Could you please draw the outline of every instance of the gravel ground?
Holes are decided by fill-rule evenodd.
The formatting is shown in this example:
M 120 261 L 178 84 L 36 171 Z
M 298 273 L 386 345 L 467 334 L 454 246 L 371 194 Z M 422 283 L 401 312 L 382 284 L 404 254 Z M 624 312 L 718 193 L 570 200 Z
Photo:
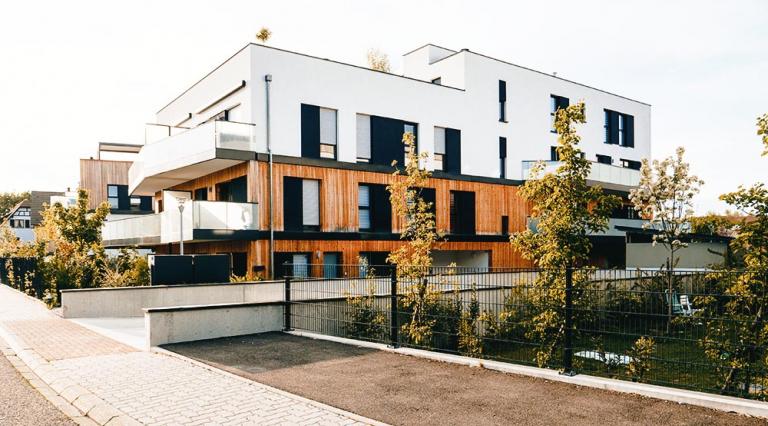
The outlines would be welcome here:
M 19 374 L 4 355 L 0 354 L 0 425 L 76 425 L 73 421 L 52 405 Z M 0 339 L 0 345 L 4 344 Z
M 491 424 L 540 424 L 573 426 L 602 424 L 619 425 L 766 425 L 764 420 L 628 394 L 624 394 L 422 359 L 277 333 L 265 334 L 171 345 L 167 349 L 265 384 L 365 416 L 395 425 L 414 424 Z

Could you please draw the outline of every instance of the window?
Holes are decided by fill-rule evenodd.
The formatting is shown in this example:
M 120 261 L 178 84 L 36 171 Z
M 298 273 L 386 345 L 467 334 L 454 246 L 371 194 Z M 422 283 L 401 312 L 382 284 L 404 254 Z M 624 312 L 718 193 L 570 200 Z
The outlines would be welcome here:
M 320 181 L 311 179 L 303 179 L 291 177 L 285 177 L 283 184 L 283 211 L 284 229 L 287 231 L 319 231 L 320 227 L 320 196 L 319 192 L 320 186 Z
M 435 84 L 441 85 L 441 77 L 438 77 L 433 79 L 430 81 L 434 84 Z
M 550 161 L 559 161 L 559 154 L 556 146 L 551 146 L 550 149 Z
M 434 159 L 433 164 L 435 170 L 444 170 L 445 143 L 445 128 L 439 127 L 434 127 Z
M 506 215 L 502 215 L 501 218 L 501 235 L 509 235 L 509 217 Z
M 358 210 L 359 230 L 362 232 L 370 232 L 391 233 L 391 205 L 388 192 L 385 185 L 371 184 L 360 184 L 358 188 Z
M 460 130 L 440 127 L 435 127 L 435 145 L 434 166 L 435 170 L 441 170 L 448 173 L 457 174 L 461 174 L 461 134 Z
M 598 164 L 599 163 L 604 164 L 608 164 L 608 165 L 612 164 L 612 157 L 610 156 L 598 154 L 596 156 Z
M 452 234 L 462 234 L 475 235 L 475 193 L 466 191 L 450 191 L 450 228 Z
M 502 80 L 499 80 L 499 122 L 507 122 L 506 109 L 507 92 L 506 91 L 506 82 Z
M 636 170 L 640 170 L 642 164 L 640 161 L 624 159 L 621 159 L 622 167 L 631 169 Z
M 343 273 L 342 258 L 342 252 L 325 252 L 323 255 L 323 278 L 341 278 Z
M 415 144 L 416 140 L 416 129 L 415 125 L 406 123 L 403 126 L 403 137 L 406 133 L 410 133 L 413 135 L 414 139 L 414 147 L 415 147 L 417 152 L 418 152 L 418 148 Z M 408 155 L 409 151 L 409 150 L 408 146 L 404 144 L 404 151 L 405 155 Z M 401 141 L 402 143 L 402 139 L 401 137 Z
M 506 168 L 507 146 L 507 141 L 506 137 L 499 137 L 499 148 L 500 170 L 500 178 L 506 178 Z
M 370 187 L 367 185 L 359 185 L 358 198 L 358 209 L 359 229 L 362 231 L 371 229 L 370 206 Z
M 630 115 L 608 110 L 604 110 L 605 143 L 618 145 L 624 147 L 634 147 L 634 117 Z
M 276 252 L 274 255 L 274 261 L 273 270 L 275 278 L 282 278 L 287 274 L 296 277 L 307 277 L 311 275 L 311 265 L 310 263 L 311 253 L 296 253 Z
M 555 123 L 558 110 L 566 108 L 569 106 L 569 99 L 564 97 L 555 95 L 551 95 L 550 99 L 551 121 L 551 131 L 555 133 Z
M 370 116 L 362 114 L 356 114 L 356 136 L 357 158 L 357 162 L 369 162 L 371 157 L 371 123 Z
M 247 176 L 241 176 L 241 177 L 228 181 L 216 184 L 216 200 L 220 201 L 235 202 L 243 203 L 247 202 Z
M 641 219 L 639 214 L 632 205 L 624 204 L 612 210 L 612 212 L 609 218 L 630 219 Z
M 377 251 L 375 252 L 360 252 L 358 257 L 359 259 L 359 274 L 361 278 L 367 277 L 369 273 L 379 276 L 383 276 L 389 273 L 389 268 L 386 261 L 389 253 L 384 251 Z
M 336 159 L 337 131 L 337 111 L 332 109 L 320 108 L 320 158 Z
M 137 209 L 140 207 L 141 203 L 141 199 L 138 197 L 131 197 L 130 200 L 130 205 L 131 209 Z
M 107 191 L 108 201 L 112 209 L 119 209 L 119 204 L 118 185 L 107 185 Z
M 206 200 L 209 198 L 207 197 L 208 193 L 207 188 L 203 187 L 205 188 L 199 188 L 194 190 L 194 200 Z
M 311 158 L 321 158 L 336 159 L 337 131 L 337 112 L 336 110 L 305 104 L 301 104 L 301 153 L 302 157 Z

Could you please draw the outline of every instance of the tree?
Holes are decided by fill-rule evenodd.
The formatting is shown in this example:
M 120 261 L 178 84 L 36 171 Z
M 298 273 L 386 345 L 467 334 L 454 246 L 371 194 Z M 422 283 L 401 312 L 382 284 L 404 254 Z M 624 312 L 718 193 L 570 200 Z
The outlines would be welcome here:
M 17 193 L 11 192 L 0 193 L 0 221 L 7 216 L 12 208 L 22 201 L 29 198 L 30 192 L 21 192 Z
M 408 284 L 403 302 L 412 312 L 411 320 L 403 326 L 405 334 L 416 344 L 421 345 L 430 340 L 435 322 L 434 318 L 430 318 L 429 312 L 438 301 L 437 295 L 424 278 L 432 264 L 431 251 L 440 237 L 436 230 L 435 216 L 433 212 L 431 203 L 426 202 L 421 195 L 421 190 L 431 175 L 428 171 L 421 168 L 420 164 L 429 157 L 427 152 L 416 153 L 415 137 L 413 133 L 407 131 L 402 138 L 407 152 L 405 170 L 394 170 L 392 182 L 387 188 L 390 193 L 390 199 L 395 215 L 405 218 L 405 225 L 401 233 L 401 239 L 408 240 L 407 244 L 402 245 L 388 256 L 387 261 L 395 266 L 399 284 Z
M 762 137 L 762 142 L 764 146 L 765 150 L 763 152 L 762 156 L 768 155 L 768 112 L 757 119 L 757 134 Z
M 368 65 L 370 69 L 385 72 L 390 72 L 390 64 L 389 59 L 387 55 L 381 51 L 377 49 L 369 49 L 367 53 L 367 59 Z
M 675 256 L 679 250 L 687 246 L 682 240 L 683 235 L 689 231 L 690 221 L 693 216 L 693 199 L 704 182 L 690 172 L 690 166 L 683 158 L 685 150 L 680 146 L 676 151 L 676 156 L 653 161 L 652 166 L 647 159 L 643 160 L 640 172 L 640 181 L 637 187 L 630 192 L 630 199 L 641 216 L 647 220 L 642 227 L 654 230 L 653 245 L 661 243 L 668 251 L 667 269 L 667 334 L 671 329 L 673 316 L 674 278 L 674 269 L 679 259 Z
M 256 34 L 256 39 L 260 41 L 262 44 L 266 44 L 266 43 L 271 37 L 272 33 L 271 29 L 270 31 L 267 27 L 262 27 Z
M 735 236 L 738 230 L 740 221 L 744 219 L 740 214 L 726 211 L 723 215 L 710 212 L 703 216 L 699 216 L 690 218 L 690 232 L 696 234 L 708 235 L 713 236 L 731 237 Z
M 586 122 L 584 102 L 558 110 L 555 125 L 558 136 L 557 150 L 561 163 L 555 172 L 541 176 L 545 164 L 539 162 L 532 170 L 532 178 L 522 186 L 520 193 L 531 205 L 531 217 L 537 221 L 536 229 L 513 234 L 510 242 L 523 257 L 534 262 L 541 269 L 534 282 L 534 290 L 530 300 L 535 312 L 530 320 L 528 335 L 541 344 L 537 352 L 537 363 L 541 366 L 550 365 L 555 349 L 564 339 L 564 326 L 563 307 L 565 303 L 565 280 L 567 268 L 586 265 L 592 245 L 587 235 L 607 230 L 610 212 L 621 203 L 618 197 L 604 194 L 601 187 L 588 185 L 586 181 L 591 167 L 578 146 L 580 140 L 575 125 Z M 573 276 L 573 284 L 576 294 L 587 285 L 587 274 L 576 272 Z M 574 298 L 574 306 L 588 302 L 585 298 Z M 589 310 L 576 309 L 577 312 Z
M 101 236 L 101 229 L 110 209 L 108 202 L 101 203 L 93 212 L 88 210 L 88 192 L 80 188 L 75 205 L 65 208 L 58 202 L 42 211 L 43 220 L 40 226 L 35 229 L 35 241 L 34 245 L 44 279 L 49 288 L 45 297 L 49 306 L 58 304 L 60 290 L 68 288 L 80 288 L 99 287 L 106 258 Z
M 768 361 L 768 327 L 766 323 L 768 312 L 768 189 L 763 182 L 748 188 L 739 187 L 737 191 L 721 195 L 721 199 L 745 215 L 740 223 L 738 235 L 731 242 L 731 248 L 741 253 L 744 269 L 739 271 L 718 271 L 710 275 L 716 286 L 711 292 L 720 296 L 699 297 L 694 301 L 703 307 L 700 316 L 706 327 L 706 336 L 701 342 L 708 357 L 720 366 L 722 391 L 749 394 L 753 382 L 763 397 L 768 393 L 768 380 L 764 372 L 764 366 Z M 758 132 L 764 144 L 768 143 L 768 114 L 758 119 Z M 727 321 L 722 320 L 723 315 L 727 317 Z M 768 155 L 768 150 L 761 155 Z
M 14 257 L 23 245 L 23 244 L 16 235 L 7 223 L 2 223 L 0 226 L 0 258 L 5 257 Z

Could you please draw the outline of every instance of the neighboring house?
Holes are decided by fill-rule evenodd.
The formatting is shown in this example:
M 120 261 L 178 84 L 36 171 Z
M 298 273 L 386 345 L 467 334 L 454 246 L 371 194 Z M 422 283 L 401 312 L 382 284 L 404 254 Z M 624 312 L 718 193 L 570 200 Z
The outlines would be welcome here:
M 88 190 L 89 196 L 88 208 L 94 209 L 103 202 L 108 202 L 111 208 L 107 221 L 133 217 L 138 214 L 148 214 L 153 212 L 151 196 L 130 196 L 128 190 L 128 171 L 143 145 L 138 145 L 100 142 L 98 147 L 97 158 L 80 159 L 80 188 Z
M 39 225 L 42 221 L 42 212 L 45 205 L 51 205 L 53 198 L 64 196 L 65 192 L 35 191 L 31 191 L 29 198 L 20 202 L 10 211 L 5 220 L 18 238 L 22 241 L 30 241 L 34 239 L 34 233 L 33 228 Z
M 640 160 L 650 155 L 650 105 L 466 50 L 455 51 L 428 44 L 404 55 L 402 76 L 256 44 L 248 44 L 156 113 L 156 124 L 147 128 L 147 139 L 132 164 L 118 165 L 95 160 L 81 161 L 82 186 L 104 192 L 109 184 L 128 185 L 118 192 L 118 208 L 122 197 L 152 197 L 154 214 L 106 223 L 104 231 L 105 244 L 114 247 L 137 244 L 167 253 L 178 253 L 180 237 L 184 239 L 186 253 L 232 253 L 234 274 L 253 271 L 280 276 L 282 263 L 356 264 L 363 257 L 371 264 L 382 264 L 388 253 L 399 247 L 403 218 L 393 216 L 386 185 L 391 182 L 392 162 L 404 163 L 403 132 L 414 132 L 419 152 L 431 153 L 424 166 L 434 173 L 421 194 L 435 205 L 437 229 L 447 235 L 435 255 L 435 263 L 493 267 L 528 266 L 511 247 L 507 236 L 528 227 L 529 210 L 519 191 L 535 160 L 547 160 L 549 170 L 557 166 L 553 120 L 556 110 L 583 99 L 589 121 L 579 127 L 584 153 L 594 163 L 588 180 L 624 197 L 639 180 Z M 623 256 L 616 257 L 612 244 L 623 244 L 625 235 L 613 225 L 606 234 L 592 236 L 600 262 L 623 267 Z M 640 221 L 626 208 L 617 210 L 615 221 Z

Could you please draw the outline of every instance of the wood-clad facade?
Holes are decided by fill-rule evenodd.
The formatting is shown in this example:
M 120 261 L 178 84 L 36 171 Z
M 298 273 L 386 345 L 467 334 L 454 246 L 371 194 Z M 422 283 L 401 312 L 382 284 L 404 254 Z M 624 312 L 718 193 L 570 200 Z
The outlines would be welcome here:
M 89 208 L 94 209 L 102 202 L 107 201 L 108 197 L 107 192 L 107 185 L 128 185 L 128 171 L 132 163 L 131 161 L 122 161 L 91 159 L 80 159 L 80 188 L 88 190 L 89 196 Z
M 356 264 L 361 252 L 390 252 L 403 244 L 398 235 L 404 225 L 404 218 L 392 215 L 391 233 L 359 232 L 358 193 L 360 184 L 373 184 L 386 185 L 398 178 L 386 170 L 393 169 L 354 165 L 342 168 L 334 161 L 316 161 L 312 164 L 303 164 L 299 159 L 273 162 L 273 224 L 275 232 L 274 252 L 279 253 L 307 253 L 311 263 L 323 263 L 325 253 L 334 253 L 339 261 L 348 264 Z M 528 208 L 526 203 L 519 195 L 519 186 L 513 181 L 498 179 L 475 179 L 465 176 L 431 177 L 425 187 L 434 188 L 437 231 L 446 234 L 446 239 L 437 245 L 436 250 L 487 252 L 490 267 L 517 267 L 530 266 L 511 248 L 507 234 L 524 230 L 527 225 Z M 185 251 L 192 253 L 246 253 L 248 271 L 256 271 L 267 276 L 271 273 L 269 246 L 269 163 L 260 159 L 246 162 L 190 181 L 170 188 L 194 193 L 205 187 L 208 201 L 218 201 L 216 188 L 219 184 L 243 177 L 247 177 L 247 202 L 258 203 L 258 228 L 260 232 L 233 235 L 231 240 L 224 240 L 185 243 Z M 283 194 L 284 180 L 289 177 L 319 180 L 319 229 L 312 232 L 287 232 L 284 225 Z M 450 197 L 451 191 L 466 191 L 475 193 L 475 235 L 450 235 Z M 156 248 L 158 253 L 177 253 L 178 246 L 174 244 Z M 502 216 L 507 218 L 503 229 Z

